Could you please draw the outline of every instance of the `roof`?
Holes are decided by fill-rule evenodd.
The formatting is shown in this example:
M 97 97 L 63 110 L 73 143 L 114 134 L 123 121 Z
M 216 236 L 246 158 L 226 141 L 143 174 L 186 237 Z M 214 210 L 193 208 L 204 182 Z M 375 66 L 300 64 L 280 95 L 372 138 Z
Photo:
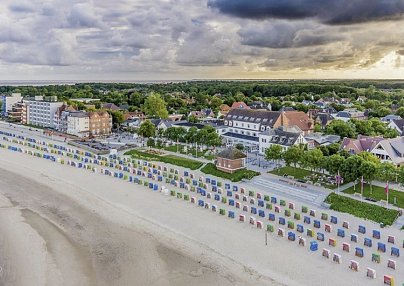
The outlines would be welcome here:
M 240 158 L 245 158 L 246 156 L 243 152 L 237 149 L 237 148 L 232 147 L 230 148 L 224 149 L 224 150 L 218 153 L 216 157 L 223 158 L 231 160 L 242 159 Z
M 398 120 L 403 119 L 399 116 L 394 114 L 389 114 L 391 115 L 388 115 L 384 117 L 381 118 L 381 121 L 386 122 L 388 122 L 394 120 Z
M 357 139 L 345 138 L 343 140 L 341 146 L 341 148 L 347 151 L 351 151 L 352 149 L 355 154 L 356 154 L 360 153 L 364 151 L 368 151 L 369 152 L 374 149 L 375 146 L 380 142 L 384 140 L 384 138 L 382 137 L 371 137 L 367 136 L 359 135 Z
M 89 117 L 89 113 L 87 112 L 82 112 L 78 111 L 80 112 L 71 112 L 69 113 L 69 117 L 84 118 Z
M 325 143 L 330 143 L 330 144 L 339 142 L 341 139 L 342 138 L 338 135 L 324 135 L 320 133 L 313 133 L 306 136 L 305 137 L 306 140 L 312 140 L 316 142 L 320 145 L 327 144 Z
M 308 131 L 313 130 L 314 126 L 314 122 L 313 121 L 306 113 L 299 111 L 286 111 L 282 112 L 282 118 L 281 124 L 288 127 L 297 126 L 300 130 L 304 131 Z
M 260 123 L 260 124 L 268 126 L 273 127 L 276 122 L 280 116 L 281 112 L 262 110 L 240 109 L 233 109 L 225 116 L 225 120 L 234 120 L 247 122 L 254 123 Z
M 229 132 L 227 132 L 222 135 L 224 137 L 229 137 L 238 139 L 242 139 L 248 141 L 259 142 L 259 138 L 257 137 L 246 135 L 241 134 L 237 133 Z
M 203 124 L 193 123 L 186 121 L 183 121 L 179 122 L 173 122 L 175 123 L 171 125 L 173 125 L 183 127 L 196 127 L 197 129 L 201 129 L 205 127 L 205 125 Z
M 387 139 L 380 142 L 380 144 L 383 148 L 389 155 L 394 164 L 402 164 L 404 161 L 404 137 L 399 137 L 397 138 L 391 139 Z
M 402 131 L 404 131 L 404 119 L 397 119 L 395 120 L 391 121 Z
M 321 122 L 319 123 L 323 126 L 326 126 L 328 123 L 334 119 L 329 113 L 318 113 L 315 117 L 318 122 Z
M 290 146 L 294 145 L 300 136 L 300 133 L 285 131 L 279 128 L 271 130 L 268 130 L 264 132 L 259 135 L 260 137 L 263 136 L 270 137 L 267 139 L 267 143 L 275 144 L 285 146 Z
M 226 112 L 230 110 L 230 108 L 227 104 L 224 104 L 220 105 L 220 111 L 223 111 L 221 112 L 225 111 Z
M 234 102 L 231 107 L 233 110 L 233 108 L 236 109 L 250 109 L 250 108 L 246 103 L 242 102 Z
M 120 110 L 119 107 L 118 107 L 113 103 L 106 103 L 102 105 L 103 110 L 104 109 L 115 110 Z

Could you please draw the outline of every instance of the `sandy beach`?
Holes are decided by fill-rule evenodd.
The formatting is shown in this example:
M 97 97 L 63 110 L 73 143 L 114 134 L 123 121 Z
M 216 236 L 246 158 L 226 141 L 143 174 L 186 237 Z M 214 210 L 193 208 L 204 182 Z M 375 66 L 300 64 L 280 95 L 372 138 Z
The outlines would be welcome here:
M 235 285 L 381 285 L 380 280 L 370 280 L 365 278 L 363 273 L 352 272 L 347 269 L 348 256 L 340 266 L 312 253 L 307 249 L 293 245 L 283 238 L 271 235 L 266 247 L 264 232 L 252 229 L 251 225 L 229 220 L 180 200 L 151 191 L 145 188 L 108 177 L 57 164 L 22 154 L 0 149 L 0 285 L 11 285 Z M 391 273 L 380 266 L 376 265 L 379 275 Z M 403 277 L 403 270 L 399 268 L 394 276 Z

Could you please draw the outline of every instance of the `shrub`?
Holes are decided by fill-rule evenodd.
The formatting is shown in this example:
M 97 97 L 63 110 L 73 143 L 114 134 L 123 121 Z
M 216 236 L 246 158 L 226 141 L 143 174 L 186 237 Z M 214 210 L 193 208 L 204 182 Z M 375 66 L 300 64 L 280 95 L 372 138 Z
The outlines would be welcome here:
M 326 198 L 325 202 L 330 204 L 330 209 L 337 211 L 351 214 L 358 217 L 368 219 L 378 223 L 381 223 L 385 225 L 392 225 L 398 216 L 398 211 L 367 203 L 358 201 L 357 200 L 342 196 L 332 193 Z

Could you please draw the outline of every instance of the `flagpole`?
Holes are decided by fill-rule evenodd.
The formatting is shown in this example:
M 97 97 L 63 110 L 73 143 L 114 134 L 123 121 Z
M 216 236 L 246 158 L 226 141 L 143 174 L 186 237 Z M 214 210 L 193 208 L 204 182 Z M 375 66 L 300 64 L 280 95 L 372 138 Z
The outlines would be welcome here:
M 389 204 L 389 182 L 388 180 L 386 186 L 387 200 L 387 207 Z
M 362 175 L 361 182 L 361 202 L 363 202 L 363 193 L 364 183 L 364 179 Z

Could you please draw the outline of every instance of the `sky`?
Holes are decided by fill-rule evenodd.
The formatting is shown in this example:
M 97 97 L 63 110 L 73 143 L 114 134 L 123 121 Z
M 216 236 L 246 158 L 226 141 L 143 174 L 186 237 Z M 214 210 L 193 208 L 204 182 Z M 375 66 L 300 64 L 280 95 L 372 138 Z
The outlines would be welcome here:
M 74 80 L 109 81 L 219 79 L 236 79 L 381 78 L 404 79 L 404 0 L 93 0 L 0 0 L 0 80 Z

